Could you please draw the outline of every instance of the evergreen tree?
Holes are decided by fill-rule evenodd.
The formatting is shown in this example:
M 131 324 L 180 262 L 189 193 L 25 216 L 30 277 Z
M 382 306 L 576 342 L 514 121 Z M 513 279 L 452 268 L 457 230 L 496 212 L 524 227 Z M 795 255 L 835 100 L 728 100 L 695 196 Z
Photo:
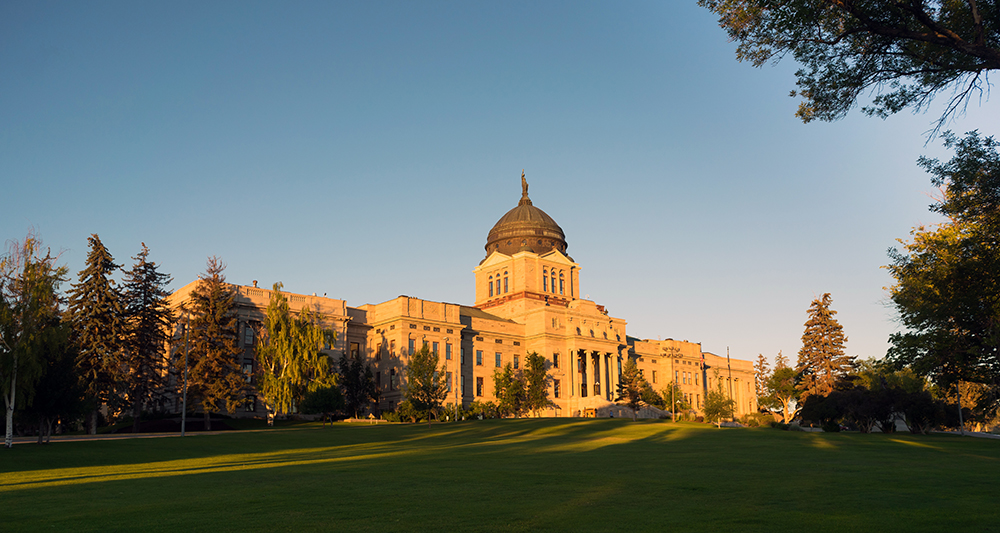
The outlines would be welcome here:
M 0 391 L 3 395 L 6 411 L 5 447 L 12 447 L 14 413 L 16 408 L 30 403 L 37 384 L 44 374 L 46 365 L 44 348 L 53 341 L 53 336 L 58 334 L 57 328 L 59 312 L 58 288 L 67 273 L 66 266 L 56 266 L 56 259 L 48 251 L 42 256 L 42 242 L 30 231 L 23 242 L 11 242 L 7 254 L 0 258 Z
M 211 429 L 210 415 L 224 406 L 227 411 L 234 412 L 247 393 L 247 382 L 240 365 L 239 357 L 242 351 L 238 344 L 238 330 L 235 309 L 236 290 L 225 282 L 224 270 L 226 265 L 215 256 L 208 258 L 206 272 L 200 276 L 198 284 L 182 307 L 182 311 L 189 314 L 190 332 L 188 342 L 189 393 L 199 401 L 204 414 L 206 431 Z M 176 363 L 183 372 L 183 359 L 178 357 Z
M 760 400 L 767 396 L 766 383 L 770 375 L 770 369 L 766 358 L 760 353 L 757 360 L 754 364 L 755 390 L 759 405 L 761 405 Z
M 853 367 L 853 357 L 844 355 L 844 346 L 848 338 L 843 334 L 842 327 L 834 316 L 838 313 L 830 308 L 832 297 L 826 292 L 822 297 L 813 301 L 808 310 L 808 318 L 802 338 L 803 345 L 798 354 L 798 364 L 796 370 L 801 377 L 798 386 L 803 401 L 811 395 L 827 395 L 834 390 L 834 385 L 838 379 L 847 375 Z
M 406 399 L 418 413 L 426 413 L 429 427 L 431 422 L 431 415 L 441 404 L 447 394 L 447 389 L 442 375 L 438 371 L 438 354 L 429 350 L 427 344 L 410 356 L 409 363 L 406 367 L 406 382 L 405 393 Z
M 166 288 L 172 277 L 158 271 L 158 264 L 148 260 L 149 248 L 142 242 L 142 249 L 136 257 L 132 270 L 126 273 L 124 281 L 124 299 L 128 369 L 125 381 L 127 397 L 132 409 L 133 423 L 132 432 L 140 431 L 142 408 L 160 392 L 166 384 L 166 375 L 164 371 L 165 351 L 174 317 L 168 301 L 170 293 Z
M 544 357 L 535 352 L 531 352 L 525 356 L 524 364 L 523 379 L 525 385 L 526 391 L 526 409 L 533 411 L 538 417 L 538 411 L 552 405 L 552 401 L 549 398 L 549 385 L 551 378 L 546 371 L 546 361 Z
M 97 411 L 101 404 L 106 405 L 114 413 L 121 405 L 120 386 L 126 377 L 128 362 L 125 351 L 122 297 L 111 276 L 120 267 L 95 233 L 88 239 L 90 248 L 84 270 L 79 272 L 79 283 L 73 285 L 69 295 L 69 319 L 77 355 L 77 367 L 91 408 L 88 418 L 87 431 L 91 434 L 96 433 Z
M 303 307 L 297 317 L 293 317 L 286 297 L 280 291 L 283 284 L 275 282 L 256 349 L 257 369 L 257 386 L 268 412 L 268 423 L 272 425 L 275 415 L 288 413 L 301 402 L 306 393 L 317 389 L 336 385 L 336 377 L 332 371 L 329 357 L 321 351 L 324 344 L 334 342 L 335 333 L 320 326 L 317 318 L 307 307 Z
M 634 359 L 628 358 L 622 368 L 620 379 L 618 386 L 616 403 L 624 405 L 630 408 L 633 413 L 633 421 L 635 421 L 637 412 L 641 405 L 643 391 L 646 383 L 640 372 Z

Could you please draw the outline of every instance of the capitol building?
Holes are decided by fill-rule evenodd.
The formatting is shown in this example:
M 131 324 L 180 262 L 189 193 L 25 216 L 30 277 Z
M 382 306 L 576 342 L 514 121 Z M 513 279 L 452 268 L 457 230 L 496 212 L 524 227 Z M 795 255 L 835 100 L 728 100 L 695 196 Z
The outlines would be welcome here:
M 402 400 L 408 356 L 425 345 L 439 354 L 439 364 L 449 389 L 445 404 L 462 403 L 466 408 L 474 401 L 494 401 L 493 372 L 509 363 L 518 370 L 529 352 L 544 356 L 550 380 L 549 397 L 554 405 L 542 414 L 555 417 L 604 416 L 621 413 L 614 403 L 619 377 L 627 357 L 635 359 L 646 380 L 659 392 L 675 381 L 697 414 L 703 408 L 707 389 L 721 385 L 736 403 L 737 416 L 757 411 L 752 363 L 702 351 L 700 343 L 669 339 L 653 340 L 629 337 L 626 320 L 613 315 L 604 306 L 581 297 L 581 266 L 569 254 L 565 231 L 547 214 L 533 204 L 522 173 L 522 194 L 516 205 L 500 218 L 487 234 L 484 259 L 474 267 L 474 302 L 466 305 L 401 296 L 383 303 L 349 306 L 345 300 L 284 292 L 293 311 L 307 306 L 319 313 L 326 327 L 336 330 L 337 340 L 326 352 L 336 360 L 346 355 L 364 357 L 371 366 L 380 392 L 380 410 L 393 410 Z M 254 373 L 254 328 L 261 322 L 272 291 L 253 286 L 236 285 L 244 372 Z M 265 416 L 264 407 L 250 395 L 238 416 Z M 175 305 L 186 300 L 197 280 L 177 290 L 171 298 Z

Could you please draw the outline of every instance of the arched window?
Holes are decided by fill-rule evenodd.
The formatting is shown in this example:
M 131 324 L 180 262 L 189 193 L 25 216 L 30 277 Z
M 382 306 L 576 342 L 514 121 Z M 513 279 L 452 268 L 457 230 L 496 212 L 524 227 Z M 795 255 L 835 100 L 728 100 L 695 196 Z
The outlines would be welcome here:
M 551 291 L 552 293 L 556 293 L 556 274 L 555 270 L 550 271 L 551 277 Z
M 504 294 L 508 293 L 509 289 L 508 280 L 509 280 L 507 271 L 504 272 L 503 284 Z
M 590 331 L 590 335 L 591 337 L 595 337 L 594 331 L 591 329 Z
M 581 330 L 578 326 L 576 329 L 576 333 L 577 335 L 581 335 Z
M 499 297 L 500 293 L 501 285 L 500 286 L 501 280 L 500 282 L 499 274 L 498 276 L 495 283 L 496 283 L 496 293 Z
M 562 295 L 564 294 L 564 279 L 563 274 L 564 273 L 560 272 L 559 277 L 559 294 Z
M 543 292 L 548 292 L 548 274 L 547 270 L 543 270 Z
M 490 276 L 489 277 L 489 297 L 493 297 L 493 279 L 492 275 Z

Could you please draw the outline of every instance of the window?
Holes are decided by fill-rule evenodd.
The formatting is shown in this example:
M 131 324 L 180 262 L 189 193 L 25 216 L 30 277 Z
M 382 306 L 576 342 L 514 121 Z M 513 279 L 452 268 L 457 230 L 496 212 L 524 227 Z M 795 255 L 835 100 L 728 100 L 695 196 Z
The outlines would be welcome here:
M 576 333 L 577 335 L 581 335 L 581 330 L 578 326 L 576 329 Z
M 408 344 L 408 353 L 409 355 L 413 355 L 415 351 L 415 339 L 409 339 Z
M 446 382 L 447 391 L 449 394 L 452 390 L 452 373 L 450 372 L 446 372 L 445 380 Z
M 439 343 L 435 341 L 435 342 L 432 343 L 432 351 L 435 353 L 439 353 Z
M 396 351 L 395 346 L 395 340 L 391 340 L 393 341 L 390 341 L 390 351 L 389 355 L 392 356 L 394 355 Z
M 465 349 L 463 346 L 460 350 L 460 356 L 461 360 L 460 364 L 463 365 L 465 364 Z
M 654 384 L 657 383 L 657 371 L 653 370 L 652 373 L 652 381 Z
M 428 341 L 425 339 L 423 339 L 422 342 L 422 348 L 424 349 L 428 348 Z
M 519 356 L 515 355 L 513 359 L 513 367 L 514 369 L 518 369 L 519 367 Z
M 558 319 L 556 318 L 552 318 L 552 326 L 553 328 L 557 328 L 558 326 Z
M 543 273 L 543 292 L 548 292 L 548 280 L 547 273 Z
M 376 361 L 380 361 L 382 356 L 383 348 L 384 347 L 382 343 L 378 343 L 377 345 L 377 349 L 375 353 L 375 359 Z
M 489 279 L 489 297 L 493 297 L 494 296 L 493 291 L 493 285 L 492 276 L 490 276 Z
M 559 398 L 560 396 L 560 381 L 558 380 L 553 380 L 553 394 L 554 398 Z
M 701 408 L 701 405 L 700 394 L 696 394 L 696 408 Z
M 253 373 L 253 362 L 245 362 L 242 366 L 243 371 L 245 375 L 245 379 L 247 383 L 252 383 Z
M 499 276 L 496 280 L 496 293 L 499 297 L 501 287 L 500 285 L 500 281 Z
M 245 403 L 245 412 L 256 412 L 256 396 L 252 395 L 247 395 Z
M 694 381 L 695 381 L 695 385 L 699 385 L 699 381 L 698 376 L 699 375 L 695 374 Z
M 504 275 L 503 282 L 504 294 L 508 293 L 508 274 L 505 270 Z
M 452 358 L 452 346 L 450 343 L 446 343 L 445 348 L 445 359 L 447 360 L 451 360 Z
M 254 340 L 254 333 L 252 329 L 248 323 L 244 328 L 245 336 L 244 341 L 246 345 L 252 345 Z
M 679 371 L 675 371 L 675 378 L 674 382 L 678 384 L 680 379 L 679 376 L 680 375 Z
M 556 275 L 555 270 L 551 271 L 551 292 L 554 293 L 556 292 Z
M 483 354 L 482 350 L 477 350 L 476 353 L 476 365 L 478 366 L 482 366 L 483 364 Z
M 356 358 L 360 355 L 360 347 L 359 343 L 355 342 L 351 342 L 350 345 L 350 351 L 351 357 Z
M 476 396 L 480 396 L 479 397 L 483 396 L 483 377 L 477 377 L 476 380 Z
M 564 294 L 564 282 L 563 273 L 560 273 L 559 278 L 559 294 L 562 295 Z
M 389 381 L 389 390 L 391 391 L 395 389 L 396 387 L 396 382 L 397 372 L 395 368 L 394 368 L 390 370 Z
M 495 355 L 495 366 L 499 368 L 500 366 L 501 368 L 501 352 L 496 352 Z
M 559 368 L 559 355 L 558 353 L 554 353 L 552 359 L 554 369 L 555 368 Z
M 463 377 L 460 381 L 460 392 L 464 397 L 465 391 L 465 381 Z

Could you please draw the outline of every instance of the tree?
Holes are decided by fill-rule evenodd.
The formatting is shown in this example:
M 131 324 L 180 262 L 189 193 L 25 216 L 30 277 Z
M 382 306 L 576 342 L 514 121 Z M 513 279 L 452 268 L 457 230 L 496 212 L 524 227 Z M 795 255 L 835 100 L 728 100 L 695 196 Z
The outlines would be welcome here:
M 34 394 L 30 404 L 26 404 L 22 413 L 25 417 L 34 421 L 38 428 L 38 443 L 48 442 L 52 432 L 53 424 L 60 419 L 74 419 L 84 414 L 83 388 L 76 372 L 76 355 L 70 340 L 71 331 L 67 322 L 55 316 L 45 342 L 38 347 L 44 367 L 41 377 L 34 387 Z
M 815 394 L 824 396 L 833 391 L 836 381 L 846 375 L 853 367 L 853 357 L 844 355 L 844 345 L 848 339 L 843 333 L 843 329 L 835 317 L 837 312 L 829 308 L 832 301 L 830 293 L 826 293 L 812 302 L 807 312 L 808 316 L 802 338 L 803 345 L 798 354 L 798 364 L 796 370 L 800 376 L 798 385 L 802 401 Z
M 549 384 L 553 378 L 547 374 L 545 358 L 536 352 L 530 352 L 525 357 L 523 375 L 526 391 L 526 409 L 533 411 L 537 418 L 539 411 L 554 404 L 549 398 Z
M 321 414 L 323 421 L 323 426 L 329 419 L 332 427 L 333 416 L 336 412 L 344 408 L 345 403 L 344 398 L 336 385 L 319 387 L 305 394 L 301 404 L 301 412 L 308 414 Z
M 338 381 L 342 391 L 347 412 L 358 418 L 361 410 L 378 401 L 378 392 L 371 366 L 365 363 L 360 355 L 352 357 L 345 354 L 341 359 L 339 365 Z
M 680 411 L 682 412 L 691 410 L 694 406 L 686 399 L 680 385 L 672 381 L 657 395 L 661 399 L 662 405 L 656 405 L 671 412 Z M 649 403 L 653 403 L 648 400 L 644 396 L 643 400 Z M 670 405 L 673 401 L 673 406 Z
M 441 404 L 447 394 L 447 389 L 443 377 L 438 371 L 438 354 L 429 350 L 427 344 L 410 356 L 409 363 L 406 367 L 406 386 L 405 397 L 418 412 L 427 412 L 429 427 L 431 423 L 431 415 Z
M 124 377 L 126 394 L 132 409 L 133 424 L 132 432 L 140 432 L 142 407 L 154 399 L 154 395 L 162 391 L 166 384 L 166 375 L 164 371 L 165 353 L 171 327 L 174 323 L 174 316 L 168 301 L 171 292 L 166 289 L 172 277 L 158 271 L 158 264 L 148 260 L 149 248 L 142 242 L 142 249 L 136 257 L 133 267 L 125 276 L 123 285 L 124 291 L 125 341 L 128 371 Z
M 299 403 L 307 392 L 323 387 L 337 385 L 328 356 L 321 351 L 323 345 L 334 341 L 335 333 L 322 327 L 318 322 L 318 318 L 306 307 L 302 308 L 296 318 L 292 316 L 287 298 L 280 292 L 282 286 L 280 282 L 274 284 L 264 319 L 263 327 L 256 346 L 257 372 L 256 387 L 262 398 L 268 413 L 268 424 L 272 426 L 275 415 L 289 413 Z
M 796 72 L 798 90 L 791 93 L 803 97 L 796 115 L 805 122 L 815 120 L 832 121 L 843 117 L 855 106 L 858 98 L 870 90 L 877 94 L 871 104 L 861 109 L 868 116 L 886 117 L 908 107 L 924 109 L 937 94 L 949 88 L 955 89 L 934 131 L 966 104 L 973 94 L 983 94 L 989 71 L 1000 68 L 1000 4 L 995 0 L 921 0 L 699 0 L 699 4 L 718 15 L 720 25 L 738 45 L 737 58 L 758 67 L 790 55 L 804 67 Z
M 955 155 L 946 164 L 934 159 L 920 158 L 920 165 L 932 174 L 932 183 L 940 188 L 942 195 L 930 209 L 948 218 L 945 223 L 934 226 L 913 228 L 910 242 L 900 241 L 903 250 L 889 249 L 891 263 L 886 267 L 896 282 L 888 291 L 904 330 L 891 335 L 888 359 L 898 367 L 909 366 L 918 376 L 927 377 L 942 388 L 953 389 L 960 381 L 982 383 L 988 392 L 980 398 L 979 406 L 994 414 L 1000 406 L 1000 155 L 997 142 L 991 137 L 982 138 L 974 131 L 960 139 L 946 131 L 944 145 L 955 150 Z
M 640 372 L 634 359 L 628 358 L 622 368 L 620 379 L 617 388 L 617 394 L 616 403 L 626 406 L 632 410 L 634 422 L 636 420 L 637 412 L 641 405 L 642 397 L 645 381 Z
M 498 410 L 502 416 L 511 416 L 518 417 L 527 410 L 527 398 L 525 384 L 519 375 L 513 369 L 511 364 L 507 363 L 502 369 L 495 369 L 493 377 L 495 394 L 498 402 Z
M 77 367 L 85 389 L 85 393 L 91 405 L 87 426 L 88 434 L 96 433 L 98 407 L 102 404 L 114 412 L 122 405 L 120 389 L 126 378 L 128 362 L 125 352 L 125 330 L 122 297 L 111 276 L 119 267 L 96 233 L 88 239 L 90 249 L 84 270 L 78 272 L 79 283 L 73 285 L 69 293 L 68 313 L 77 354 Z
M 760 400 L 768 396 L 767 387 L 767 382 L 770 376 L 770 369 L 766 358 L 760 353 L 757 360 L 754 364 L 755 392 L 758 399 L 758 405 L 762 405 Z
M 220 405 L 224 405 L 227 411 L 234 412 L 248 390 L 247 380 L 239 364 L 239 357 L 243 350 L 237 345 L 238 333 L 235 309 L 235 290 L 225 282 L 225 264 L 215 256 L 208 258 L 206 273 L 199 276 L 199 281 L 187 300 L 182 305 L 182 312 L 189 314 L 190 329 L 188 343 L 189 392 L 200 402 L 204 415 L 206 431 L 211 429 L 211 413 L 219 410 Z M 184 363 L 179 357 L 175 363 L 180 369 Z
M 732 418 L 735 407 L 735 401 L 731 399 L 723 389 L 723 381 L 720 377 L 717 369 L 715 372 L 716 389 L 709 389 L 706 394 L 704 412 L 705 420 L 711 422 L 716 422 L 721 429 L 721 419 L 728 418 Z
M 800 392 L 797 381 L 798 375 L 793 369 L 784 364 L 774 369 L 766 384 L 767 394 L 765 398 L 769 405 L 780 407 L 784 423 L 789 424 L 795 418 L 799 411 Z
M 57 259 L 48 250 L 42 255 L 42 241 L 30 230 L 24 240 L 8 242 L 8 252 L 0 258 L 0 390 L 4 398 L 6 414 L 5 447 L 12 447 L 14 413 L 18 406 L 28 404 L 32 399 L 35 386 L 45 371 L 44 349 L 54 341 L 53 337 L 58 335 L 59 304 L 58 289 L 67 274 L 66 266 L 56 266 Z

